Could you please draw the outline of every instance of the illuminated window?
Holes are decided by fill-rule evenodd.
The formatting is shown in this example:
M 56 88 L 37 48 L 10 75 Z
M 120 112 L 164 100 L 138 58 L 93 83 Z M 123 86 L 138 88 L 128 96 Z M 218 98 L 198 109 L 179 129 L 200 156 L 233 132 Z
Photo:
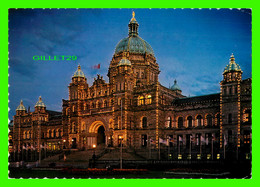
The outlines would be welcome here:
M 166 126 L 166 128 L 172 128 L 171 117 L 167 117 Z
M 145 97 L 141 96 L 139 98 L 139 105 L 144 105 L 144 98 Z
M 251 109 L 245 109 L 243 113 L 243 121 L 246 122 L 251 122 Z
M 60 134 L 59 129 L 56 129 L 56 136 L 59 137 L 60 137 Z
M 50 138 L 51 136 L 51 132 L 50 128 L 47 132 L 47 137 Z
M 152 102 L 152 96 L 150 95 L 148 95 L 146 99 L 146 104 L 151 104 Z

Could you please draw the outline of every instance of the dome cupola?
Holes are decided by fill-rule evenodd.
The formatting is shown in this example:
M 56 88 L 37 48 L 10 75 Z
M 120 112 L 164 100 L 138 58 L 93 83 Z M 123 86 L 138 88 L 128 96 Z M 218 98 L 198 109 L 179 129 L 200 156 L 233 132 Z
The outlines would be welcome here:
M 46 106 L 43 102 L 41 96 L 40 96 L 38 101 L 35 105 L 35 107 L 46 107 Z
M 23 106 L 23 101 L 21 99 L 20 104 L 17 108 L 16 111 L 25 111 L 26 109 L 24 105 Z
M 181 90 L 178 84 L 177 85 L 177 80 L 175 78 L 174 83 L 174 85 L 169 89 L 174 90 L 180 90 L 181 92 Z
M 150 54 L 154 56 L 154 52 L 152 48 L 149 43 L 142 39 L 138 34 L 138 29 L 139 25 L 135 18 L 135 14 L 133 10 L 132 16 L 133 16 L 128 25 L 129 29 L 128 37 L 125 38 L 120 41 L 117 45 L 115 49 L 115 54 L 118 54 L 122 52 L 136 53 L 141 54 Z
M 82 66 L 78 65 L 78 68 L 75 72 L 73 76 L 73 78 L 76 77 L 80 77 L 85 78 L 85 76 L 82 70 L 81 71 L 81 67 Z
M 230 72 L 236 72 L 234 71 L 238 72 L 241 72 L 242 74 L 242 71 L 240 67 L 235 61 L 235 59 L 233 53 L 231 54 L 233 55 L 231 55 L 229 64 L 225 67 L 223 74 Z

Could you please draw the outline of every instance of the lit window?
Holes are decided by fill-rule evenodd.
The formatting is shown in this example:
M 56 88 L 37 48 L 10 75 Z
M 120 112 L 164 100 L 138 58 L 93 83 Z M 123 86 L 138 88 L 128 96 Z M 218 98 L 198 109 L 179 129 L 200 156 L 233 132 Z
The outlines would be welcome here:
M 146 99 L 146 103 L 149 104 L 153 103 L 152 102 L 152 96 L 150 95 L 148 95 Z
M 141 96 L 139 98 L 139 105 L 144 105 L 144 98 L 145 97 Z

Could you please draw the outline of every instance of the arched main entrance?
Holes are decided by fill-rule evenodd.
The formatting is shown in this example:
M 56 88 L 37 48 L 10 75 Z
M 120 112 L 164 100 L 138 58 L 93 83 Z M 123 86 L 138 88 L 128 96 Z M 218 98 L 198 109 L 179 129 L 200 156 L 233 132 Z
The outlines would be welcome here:
M 98 129 L 97 140 L 97 145 L 101 144 L 105 144 L 105 131 L 104 126 L 100 126 Z
M 97 121 L 93 122 L 90 126 L 89 131 L 90 135 L 87 140 L 87 143 L 89 148 L 93 148 L 94 145 L 97 145 L 106 144 L 106 136 L 105 131 L 106 133 L 106 128 L 104 127 L 106 127 L 102 121 Z

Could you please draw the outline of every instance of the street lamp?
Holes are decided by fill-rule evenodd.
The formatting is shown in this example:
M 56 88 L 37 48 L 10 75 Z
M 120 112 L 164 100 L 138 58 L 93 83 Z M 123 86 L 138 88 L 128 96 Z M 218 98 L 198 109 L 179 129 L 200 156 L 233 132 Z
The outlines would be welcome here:
M 93 162 L 93 166 L 95 169 L 95 160 L 96 156 L 95 155 L 95 151 L 96 145 L 94 143 L 92 147 L 93 147 L 93 157 L 92 155 Z
M 120 144 L 120 169 L 122 169 L 122 155 L 123 157 L 122 152 L 122 145 L 123 137 L 121 136 L 119 136 Z

